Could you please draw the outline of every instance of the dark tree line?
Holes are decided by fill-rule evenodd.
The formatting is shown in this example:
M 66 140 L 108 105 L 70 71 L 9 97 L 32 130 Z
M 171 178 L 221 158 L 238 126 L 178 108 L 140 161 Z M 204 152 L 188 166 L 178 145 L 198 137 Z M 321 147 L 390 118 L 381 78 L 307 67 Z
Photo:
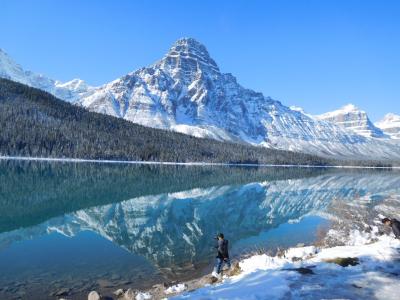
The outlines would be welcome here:
M 170 131 L 155 129 L 138 125 L 122 119 L 97 113 L 91 112 L 58 99 L 46 92 L 4 79 L 0 79 L 0 155 L 9 156 L 19 156 L 122 160 L 155 161 L 186 162 L 204 162 L 286 164 L 298 164 L 325 165 L 334 164 L 339 162 L 312 155 L 287 151 L 276 150 L 236 143 L 221 142 L 210 139 L 202 139 Z

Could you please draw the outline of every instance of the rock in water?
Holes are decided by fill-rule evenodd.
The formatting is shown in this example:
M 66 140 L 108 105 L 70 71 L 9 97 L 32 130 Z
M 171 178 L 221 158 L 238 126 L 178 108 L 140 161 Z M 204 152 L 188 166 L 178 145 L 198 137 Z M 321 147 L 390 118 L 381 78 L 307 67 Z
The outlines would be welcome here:
M 98 292 L 96 291 L 91 291 L 88 296 L 88 300 L 100 300 L 100 296 Z
M 55 296 L 59 297 L 63 296 L 67 296 L 70 290 L 67 288 L 63 288 L 59 290 L 52 294 Z
M 124 290 L 123 289 L 119 289 L 115 291 L 112 293 L 118 297 L 122 297 L 124 294 Z
M 134 300 L 135 298 L 135 293 L 130 287 L 124 294 L 124 298 L 122 299 L 127 300 Z

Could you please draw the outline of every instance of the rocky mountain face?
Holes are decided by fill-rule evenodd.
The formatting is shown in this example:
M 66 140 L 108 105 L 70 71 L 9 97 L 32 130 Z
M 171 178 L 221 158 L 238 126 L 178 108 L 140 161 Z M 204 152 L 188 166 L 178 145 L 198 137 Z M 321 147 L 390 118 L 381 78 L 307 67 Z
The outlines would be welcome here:
M 380 128 L 376 127 L 370 120 L 366 112 L 361 110 L 352 104 L 348 104 L 338 110 L 326 113 L 321 115 L 315 116 L 316 119 L 331 122 L 340 126 L 347 129 L 351 130 L 360 135 L 367 137 L 383 138 L 385 135 Z
M 178 40 L 162 60 L 147 68 L 143 68 L 105 85 L 88 97 L 82 99 L 81 104 L 91 110 L 117 116 L 142 125 L 173 130 L 201 137 L 211 137 L 223 140 L 242 140 L 259 143 L 263 141 L 266 134 L 265 129 L 258 121 L 259 108 L 259 101 L 265 102 L 264 106 L 273 105 L 275 101 L 264 98 L 261 94 L 243 88 L 236 83 L 236 79 L 231 74 L 222 74 L 204 46 L 195 40 L 190 38 Z
M 238 141 L 266 147 L 303 152 L 331 157 L 359 159 L 400 159 L 400 148 L 389 139 L 373 139 L 327 120 L 317 120 L 297 109 L 291 109 L 283 104 L 264 95 L 241 86 L 232 74 L 222 73 L 203 45 L 192 38 L 183 38 L 178 40 L 161 60 L 150 66 L 138 70 L 97 88 L 93 88 L 78 84 L 74 85 L 70 83 L 63 85 L 55 84 L 53 88 L 47 86 L 43 88 L 66 100 L 83 106 L 90 110 L 123 118 L 132 122 L 147 126 L 176 131 L 199 137 L 208 137 L 225 141 Z M 57 88 L 67 88 L 71 94 L 64 93 Z M 380 135 L 377 128 L 372 136 Z
M 91 110 L 116 116 L 144 125 L 177 131 L 200 137 L 209 137 L 224 140 L 242 141 L 256 145 L 288 150 L 306 152 L 320 155 L 358 158 L 362 157 L 399 158 L 400 154 L 398 147 L 388 142 L 373 140 L 329 121 L 317 120 L 297 110 L 289 108 L 277 101 L 241 86 L 233 75 L 222 73 L 203 45 L 191 38 L 184 38 L 177 41 L 163 58 L 152 66 L 138 70 L 101 87 L 89 96 L 82 99 L 80 103 Z M 374 136 L 383 136 L 379 129 L 374 129 Z
M 381 129 L 382 131 L 393 139 L 400 139 L 400 116 L 392 113 L 390 113 L 385 115 L 383 119 L 375 123 L 375 126 Z

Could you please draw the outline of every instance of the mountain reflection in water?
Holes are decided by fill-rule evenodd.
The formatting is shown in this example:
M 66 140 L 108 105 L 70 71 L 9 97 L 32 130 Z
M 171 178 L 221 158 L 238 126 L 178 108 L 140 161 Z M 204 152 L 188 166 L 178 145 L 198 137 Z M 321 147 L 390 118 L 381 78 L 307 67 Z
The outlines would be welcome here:
M 29 240 L 44 244 L 43 253 L 50 246 L 62 242 L 44 238 L 55 233 L 74 239 L 78 249 L 94 237 L 84 234 L 88 231 L 113 243 L 107 246 L 110 262 L 113 254 L 112 247 L 117 247 L 137 258 L 135 264 L 144 269 L 145 262 L 136 262 L 145 259 L 150 273 L 163 276 L 170 279 L 180 279 L 208 265 L 213 256 L 213 236 L 218 232 L 223 232 L 229 238 L 233 254 L 256 246 L 267 247 L 272 244 L 290 246 L 302 241 L 307 243 L 313 241 L 317 227 L 326 220 L 322 217 L 329 213 L 326 209 L 333 199 L 351 201 L 358 196 L 370 199 L 372 206 L 388 195 L 400 194 L 400 174 L 394 171 L 352 170 L 342 170 L 314 168 L 221 167 L 136 165 L 122 164 L 68 163 L 0 161 L 0 268 L 7 265 L 11 274 L 14 268 L 6 264 L 5 259 L 12 259 L 13 254 L 6 251 L 10 247 L 18 247 L 16 242 L 27 244 Z M 138 282 L 133 269 L 126 273 L 132 281 Z M 91 261 L 88 254 L 82 254 L 82 260 Z M 73 271 L 79 277 L 80 270 L 77 266 Z M 113 266 L 105 265 L 104 269 L 112 270 Z M 28 261 L 24 268 L 31 268 Z M 31 265 L 36 260 L 33 255 Z

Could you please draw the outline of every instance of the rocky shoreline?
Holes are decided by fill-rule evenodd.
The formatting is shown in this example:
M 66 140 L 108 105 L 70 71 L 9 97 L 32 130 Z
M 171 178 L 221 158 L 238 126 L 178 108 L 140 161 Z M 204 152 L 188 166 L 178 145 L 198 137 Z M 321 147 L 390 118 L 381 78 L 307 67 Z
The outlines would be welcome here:
M 369 240 L 362 244 L 322 248 L 312 246 L 289 248 L 276 256 L 260 255 L 255 255 L 235 263 L 233 268 L 219 280 L 207 275 L 200 278 L 169 286 L 158 284 L 146 291 L 141 291 L 130 289 L 125 290 L 119 289 L 114 292 L 115 297 L 102 297 L 96 290 L 89 293 L 88 300 L 96 300 L 115 299 L 120 300 L 171 299 L 232 299 L 236 299 L 283 298 L 316 299 L 325 293 L 333 293 L 338 297 L 360 297 L 364 299 L 396 299 L 397 293 L 394 287 L 400 285 L 400 241 L 389 235 L 380 235 L 375 241 Z M 355 239 L 366 235 L 356 232 Z M 305 291 L 310 287 L 314 287 L 309 292 Z M 386 286 L 381 287 L 383 282 Z
M 240 271 L 239 261 L 233 261 L 231 270 L 225 270 L 221 279 L 217 279 L 209 275 L 205 275 L 198 278 L 179 283 L 173 284 L 169 286 L 166 283 L 162 284 L 155 284 L 149 289 L 143 292 L 137 289 L 127 288 L 128 289 L 119 288 L 113 292 L 114 297 L 106 296 L 102 296 L 100 292 L 93 290 L 88 295 L 88 300 L 105 300 L 103 299 L 132 300 L 157 299 L 163 299 L 178 295 L 184 292 L 190 292 L 205 286 L 221 283 L 227 278 L 240 274 L 241 270 Z M 70 299 L 67 297 L 65 298 L 57 298 L 60 300 L 64 299 L 65 300 Z
M 279 298 L 320 299 L 324 293 L 330 293 L 340 298 L 353 297 L 367 299 L 397 299 L 396 289 L 391 287 L 400 286 L 400 240 L 394 238 L 393 234 L 383 227 L 380 221 L 384 214 L 400 218 L 400 199 L 390 197 L 376 207 L 372 213 L 367 213 L 367 203 L 362 198 L 358 199 L 356 205 L 344 203 L 340 205 L 334 203 L 331 209 L 335 216 L 331 221 L 331 227 L 320 239 L 310 246 L 299 245 L 295 247 L 279 251 L 272 256 L 266 254 L 254 253 L 237 261 L 233 262 L 233 268 L 218 280 L 208 275 L 195 279 L 171 285 L 161 284 L 156 284 L 152 288 L 142 291 L 131 289 L 116 289 L 112 299 L 123 300 L 168 299 L 166 298 L 182 299 L 240 299 Z M 93 291 L 88 295 L 88 300 L 110 299 Z M 307 293 L 305 286 L 311 290 Z

